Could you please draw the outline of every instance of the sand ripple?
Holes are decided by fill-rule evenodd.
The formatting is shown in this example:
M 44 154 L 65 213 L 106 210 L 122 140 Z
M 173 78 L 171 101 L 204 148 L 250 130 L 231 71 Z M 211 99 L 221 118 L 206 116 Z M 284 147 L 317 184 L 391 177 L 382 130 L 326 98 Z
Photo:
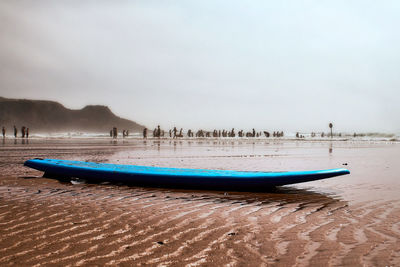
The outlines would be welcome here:
M 80 185 L 58 184 L 56 188 L 46 187 L 25 189 L 2 186 L 0 190 L 1 203 L 0 210 L 0 265 L 25 263 L 32 266 L 44 264 L 67 265 L 86 265 L 90 264 L 113 265 L 137 263 L 164 266 L 184 265 L 188 266 L 215 265 L 239 266 L 244 265 L 276 265 L 281 266 L 298 265 L 360 265 L 377 264 L 394 265 L 399 263 L 400 231 L 398 203 L 384 202 L 371 205 L 364 203 L 350 207 L 347 203 L 323 195 L 301 190 L 294 191 L 288 190 L 282 199 L 276 199 L 280 192 L 267 194 L 249 193 L 197 192 L 165 190 L 155 190 L 112 185 Z

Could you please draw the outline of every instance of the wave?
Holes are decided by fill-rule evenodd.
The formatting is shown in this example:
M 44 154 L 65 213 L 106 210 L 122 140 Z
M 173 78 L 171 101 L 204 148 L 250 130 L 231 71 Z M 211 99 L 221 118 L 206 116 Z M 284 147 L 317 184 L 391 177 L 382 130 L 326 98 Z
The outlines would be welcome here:
M 400 133 L 390 133 L 372 132 L 350 133 L 346 132 L 342 133 L 333 133 L 333 137 L 331 138 L 329 133 L 324 133 L 318 132 L 314 133 L 308 132 L 299 132 L 297 138 L 297 133 L 292 132 L 288 132 L 282 137 L 266 137 L 263 134 L 258 137 L 222 137 L 214 138 L 216 137 L 203 138 L 187 137 L 179 138 L 179 140 L 185 140 L 208 139 L 212 140 L 216 139 L 237 140 L 304 140 L 327 141 L 331 140 L 340 141 L 358 140 L 365 141 L 400 141 Z M 30 134 L 29 138 L 46 139 L 111 139 L 110 135 L 106 133 L 72 132 L 55 132 L 53 133 L 36 133 Z M 142 134 L 138 132 L 134 132 L 129 134 L 130 135 L 124 138 L 133 138 L 135 139 L 142 138 Z M 120 134 L 117 139 L 123 139 L 122 134 Z M 163 137 L 160 139 L 173 139 L 168 137 Z M 13 138 L 13 136 L 8 135 L 7 138 Z M 149 137 L 148 139 L 159 139 L 157 138 Z

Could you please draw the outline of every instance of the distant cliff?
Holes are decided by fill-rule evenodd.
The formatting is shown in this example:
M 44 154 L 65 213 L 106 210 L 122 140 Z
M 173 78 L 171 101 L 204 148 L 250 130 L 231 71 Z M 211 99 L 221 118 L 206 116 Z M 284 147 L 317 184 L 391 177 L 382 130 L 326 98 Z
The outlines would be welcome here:
M 145 127 L 132 121 L 121 118 L 113 114 L 107 106 L 91 105 L 87 106 L 80 110 L 74 110 L 68 109 L 59 103 L 51 101 L 30 100 L 22 99 L 9 99 L 0 97 L 0 127 L 4 126 L 8 128 L 9 133 L 14 124 L 19 130 L 22 125 L 30 128 L 32 132 L 49 132 L 72 131 L 97 132 L 107 132 L 114 126 L 120 130 L 125 129 L 132 131 L 140 131 Z

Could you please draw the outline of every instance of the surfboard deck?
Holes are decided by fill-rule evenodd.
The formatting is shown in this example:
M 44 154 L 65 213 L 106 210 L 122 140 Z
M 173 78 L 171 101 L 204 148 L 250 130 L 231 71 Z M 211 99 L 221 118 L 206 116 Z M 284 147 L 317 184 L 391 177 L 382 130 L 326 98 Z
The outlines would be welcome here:
M 80 178 L 88 181 L 103 182 L 117 182 L 156 187 L 183 187 L 196 188 L 229 189 L 241 190 L 252 189 L 259 189 L 318 180 L 347 174 L 351 173 L 346 169 L 337 169 L 306 171 L 284 172 L 262 172 L 223 170 L 193 169 L 175 168 L 112 164 L 65 160 L 51 159 L 30 159 L 23 164 L 26 166 L 41 171 L 45 172 L 44 177 L 65 178 Z

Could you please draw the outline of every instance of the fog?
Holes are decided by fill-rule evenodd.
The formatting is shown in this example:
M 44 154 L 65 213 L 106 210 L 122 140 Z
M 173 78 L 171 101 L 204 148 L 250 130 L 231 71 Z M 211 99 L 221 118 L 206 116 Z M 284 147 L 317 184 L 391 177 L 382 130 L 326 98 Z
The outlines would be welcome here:
M 206 128 L 262 129 L 296 131 L 319 131 L 328 129 L 329 122 L 333 122 L 336 130 L 351 132 L 400 132 L 400 48 L 400 2 L 396 1 L 201 1 L 42 1 L 5 0 L 0 2 L 0 96 L 14 98 L 46 99 L 58 101 L 70 108 L 81 108 L 88 104 L 108 105 L 116 114 L 152 128 L 159 124 L 163 127 Z

